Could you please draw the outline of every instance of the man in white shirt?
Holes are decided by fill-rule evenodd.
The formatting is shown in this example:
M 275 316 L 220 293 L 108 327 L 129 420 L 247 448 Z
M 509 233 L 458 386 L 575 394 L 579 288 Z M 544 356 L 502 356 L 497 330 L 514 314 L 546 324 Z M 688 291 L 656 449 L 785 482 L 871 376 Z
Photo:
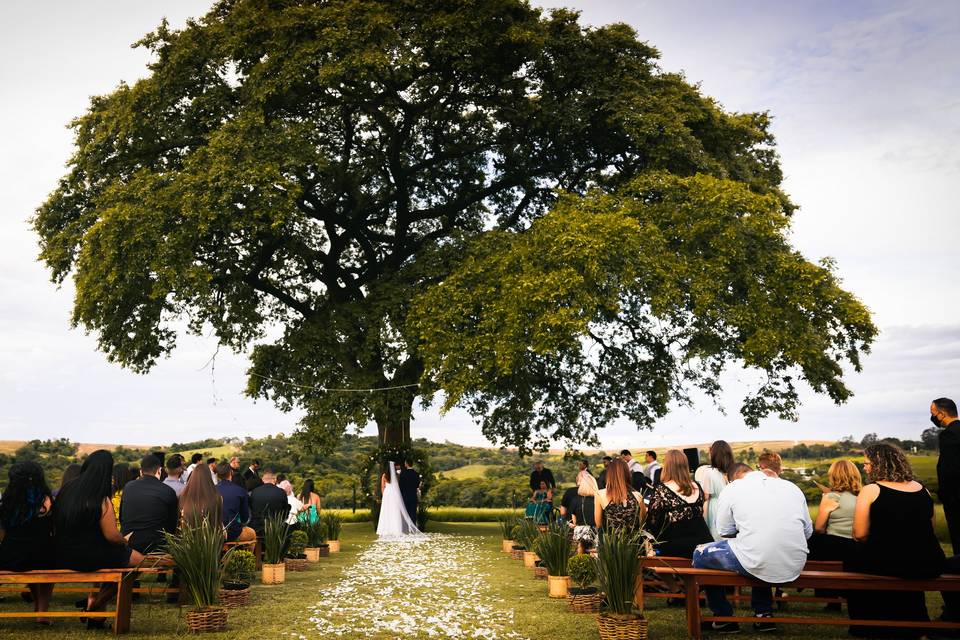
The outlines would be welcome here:
M 645 453 L 645 459 L 646 465 L 643 472 L 652 485 L 657 481 L 656 472 L 662 467 L 657 460 L 657 453 L 651 449 Z
M 185 484 L 188 481 L 191 474 L 197 467 L 198 465 L 202 464 L 203 456 L 201 453 L 194 453 L 191 457 L 191 461 L 190 465 L 186 468 L 182 475 L 182 479 Z
M 627 464 L 629 470 L 631 474 L 636 473 L 643 473 L 643 466 L 637 461 L 632 458 L 632 453 L 628 450 L 625 449 L 621 451 L 621 457 Z
M 807 540 L 814 531 L 803 492 L 793 483 L 780 479 L 781 462 L 778 454 L 764 454 L 760 460 L 761 470 L 748 473 L 728 485 L 719 497 L 717 514 L 718 530 L 725 539 L 696 547 L 693 558 L 693 567 L 734 571 L 773 584 L 787 583 L 798 577 L 806 561 L 808 551 Z M 772 591 L 768 588 L 752 588 L 751 604 L 759 620 L 754 625 L 755 631 L 774 631 L 776 626 L 761 619 L 772 616 Z M 721 587 L 707 588 L 708 603 L 715 616 L 730 616 L 733 611 Z M 733 633 L 739 630 L 737 623 L 703 623 L 709 631 Z

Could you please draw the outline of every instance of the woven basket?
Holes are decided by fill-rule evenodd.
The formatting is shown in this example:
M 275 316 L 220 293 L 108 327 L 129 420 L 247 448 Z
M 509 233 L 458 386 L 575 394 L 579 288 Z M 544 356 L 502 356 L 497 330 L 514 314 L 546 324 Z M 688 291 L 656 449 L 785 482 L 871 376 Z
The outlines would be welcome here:
M 600 636 L 601 640 L 646 640 L 648 636 L 648 621 L 641 617 L 622 617 L 601 613 L 597 617 Z
M 340 548 L 340 540 L 328 540 L 329 550 L 330 553 L 339 553 L 341 549 Z
M 213 632 L 217 632 L 226 630 L 227 624 L 227 609 L 223 607 L 209 607 L 204 609 L 186 612 L 186 620 L 188 631 L 194 633 Z
M 548 576 L 548 571 L 546 567 L 538 566 L 534 568 L 534 577 L 537 579 L 546 580 Z
M 319 561 L 320 553 L 320 547 L 307 547 L 304 551 L 306 558 L 308 562 L 314 563 Z
M 535 552 L 525 551 L 523 553 L 523 560 L 525 568 L 533 568 L 536 566 L 536 562 L 540 560 L 539 556 Z
M 513 540 L 504 539 L 506 540 L 502 540 L 502 551 L 505 553 L 512 553 L 512 548 L 515 543 Z
M 294 572 L 299 572 L 306 571 L 309 566 L 309 561 L 305 558 L 284 558 L 284 564 L 287 571 Z
M 568 594 L 567 600 L 568 604 L 568 610 L 575 613 L 599 613 L 602 604 L 604 599 L 604 593 L 597 591 L 596 593 L 590 594 Z
M 319 551 L 319 557 L 330 557 L 330 547 L 328 544 L 324 544 L 318 547 Z
M 524 550 L 522 549 L 513 548 L 511 552 L 511 559 L 519 561 L 523 561 Z
M 285 580 L 285 565 L 281 563 L 282 564 L 263 564 L 261 576 L 263 584 L 282 584 Z
M 251 591 L 250 587 L 243 589 L 220 589 L 218 598 L 221 605 L 228 608 L 233 608 L 246 605 L 250 602 Z
M 548 575 L 548 594 L 550 598 L 567 598 L 570 584 L 570 580 L 569 576 L 556 576 Z

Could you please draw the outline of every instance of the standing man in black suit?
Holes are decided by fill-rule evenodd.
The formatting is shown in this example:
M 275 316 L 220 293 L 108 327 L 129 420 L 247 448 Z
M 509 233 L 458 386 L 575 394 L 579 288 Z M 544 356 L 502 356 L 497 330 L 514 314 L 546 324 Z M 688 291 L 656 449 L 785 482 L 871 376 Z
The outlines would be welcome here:
M 960 555 L 960 423 L 956 402 L 947 398 L 938 398 L 931 403 L 930 410 L 931 414 L 930 419 L 933 424 L 943 429 L 939 434 L 939 457 L 937 467 L 938 495 L 943 505 L 944 513 L 951 538 L 954 555 Z
M 261 461 L 258 459 L 254 459 L 249 466 L 248 469 L 243 472 L 242 476 L 246 490 L 249 492 L 256 488 L 262 484 L 258 471 L 260 467 Z
M 421 477 L 419 473 L 413 469 L 413 463 L 409 458 L 404 461 L 404 467 L 398 475 L 398 484 L 405 508 L 412 522 L 418 526 L 417 513 L 419 501 L 419 492 L 421 481 Z
M 556 489 L 556 483 L 552 471 L 544 466 L 543 462 L 538 460 L 534 464 L 534 468 L 530 476 L 530 487 L 532 491 L 539 491 L 541 482 L 546 482 L 548 489 Z

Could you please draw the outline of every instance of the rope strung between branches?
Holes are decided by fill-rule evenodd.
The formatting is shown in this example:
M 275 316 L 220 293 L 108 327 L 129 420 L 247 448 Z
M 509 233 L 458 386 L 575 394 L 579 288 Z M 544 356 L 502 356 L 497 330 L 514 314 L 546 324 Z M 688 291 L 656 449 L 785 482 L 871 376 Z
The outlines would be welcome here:
M 371 388 L 355 388 L 351 389 L 345 388 L 333 388 L 309 386 L 278 379 L 262 375 L 255 372 L 251 372 L 252 375 L 265 380 L 277 383 L 310 390 L 325 392 L 355 392 L 359 393 L 370 392 L 385 391 L 419 387 L 418 383 L 385 387 Z

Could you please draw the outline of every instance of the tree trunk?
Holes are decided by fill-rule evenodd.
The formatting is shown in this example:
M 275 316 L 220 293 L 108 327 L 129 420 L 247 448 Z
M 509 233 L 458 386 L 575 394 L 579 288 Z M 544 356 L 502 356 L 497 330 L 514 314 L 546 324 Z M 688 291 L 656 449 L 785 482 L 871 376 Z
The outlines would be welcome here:
M 380 445 L 408 445 L 412 442 L 410 426 L 413 402 L 416 398 L 416 391 L 404 389 L 391 392 L 388 400 L 373 412 L 378 429 L 378 439 Z

